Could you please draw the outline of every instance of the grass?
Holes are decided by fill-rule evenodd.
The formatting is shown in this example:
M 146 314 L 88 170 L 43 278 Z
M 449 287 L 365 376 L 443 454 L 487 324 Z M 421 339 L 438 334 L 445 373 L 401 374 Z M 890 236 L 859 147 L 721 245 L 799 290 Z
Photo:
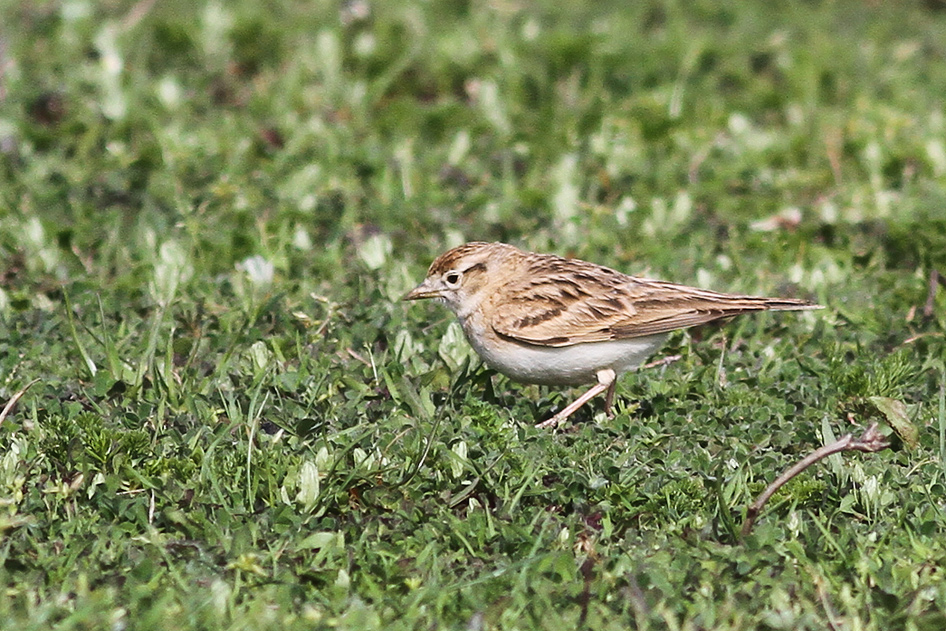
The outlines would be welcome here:
M 0 403 L 39 378 L 0 427 L 0 627 L 22 629 L 826 629 L 933 630 L 946 626 L 946 290 L 929 291 L 932 272 L 946 273 L 945 13 L 940 2 L 691 2 L 594 3 L 230 2 L 5 3 L 0 14 Z M 672 336 L 658 356 L 681 355 L 677 362 L 622 378 L 614 421 L 592 405 L 559 433 L 534 429 L 574 393 L 517 384 L 482 371 L 445 310 L 398 302 L 439 251 L 472 239 L 497 239 L 717 290 L 809 297 L 828 307 L 819 313 L 760 315 Z M 902 402 L 919 439 L 876 454 L 832 455 L 778 491 L 745 541 L 737 536 L 747 506 L 777 474 L 833 437 L 886 421 Z

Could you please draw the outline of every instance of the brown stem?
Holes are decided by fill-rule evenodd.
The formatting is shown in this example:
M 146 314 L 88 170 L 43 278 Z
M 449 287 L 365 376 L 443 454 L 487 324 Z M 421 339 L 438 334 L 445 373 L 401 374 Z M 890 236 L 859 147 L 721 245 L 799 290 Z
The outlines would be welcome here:
M 933 316 L 935 308 L 935 300 L 938 284 L 942 284 L 946 287 L 946 277 L 943 277 L 934 267 L 930 273 L 928 288 L 928 294 L 926 302 L 924 306 L 923 313 L 926 318 L 930 318 Z
M 641 370 L 654 368 L 663 366 L 668 365 L 681 359 L 683 355 L 674 355 L 655 360 L 649 363 L 645 364 L 640 367 Z
M 848 434 L 835 441 L 816 450 L 787 470 L 766 488 L 764 492 L 749 506 L 740 536 L 745 537 L 750 533 L 755 521 L 765 504 L 778 489 L 807 468 L 822 459 L 833 454 L 848 451 L 876 452 L 886 448 L 890 445 L 883 435 L 877 431 L 878 424 L 874 422 L 859 439 L 854 439 L 852 434 Z
M 2 423 L 14 406 L 30 387 L 39 381 L 39 379 L 34 379 L 25 385 L 22 389 L 15 393 L 0 412 L 0 423 Z

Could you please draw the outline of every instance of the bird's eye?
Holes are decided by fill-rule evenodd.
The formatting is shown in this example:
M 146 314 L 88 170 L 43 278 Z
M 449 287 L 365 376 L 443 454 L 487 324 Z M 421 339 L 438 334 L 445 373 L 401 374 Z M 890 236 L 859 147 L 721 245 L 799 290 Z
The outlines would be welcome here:
M 459 286 L 460 281 L 461 277 L 461 273 L 457 271 L 448 271 L 444 276 L 444 281 L 447 285 L 451 287 L 455 287 Z

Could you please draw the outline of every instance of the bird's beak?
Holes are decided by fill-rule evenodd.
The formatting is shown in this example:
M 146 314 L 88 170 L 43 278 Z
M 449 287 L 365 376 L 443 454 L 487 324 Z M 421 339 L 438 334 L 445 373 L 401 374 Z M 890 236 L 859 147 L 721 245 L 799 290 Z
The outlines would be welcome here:
M 430 298 L 435 298 L 440 296 L 440 291 L 432 287 L 429 283 L 429 278 L 409 292 L 401 300 L 416 300 Z

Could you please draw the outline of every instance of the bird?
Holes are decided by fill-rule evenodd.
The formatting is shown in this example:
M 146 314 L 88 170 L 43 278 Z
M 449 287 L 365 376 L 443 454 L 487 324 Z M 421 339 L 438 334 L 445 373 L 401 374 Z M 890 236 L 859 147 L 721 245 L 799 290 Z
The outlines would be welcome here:
M 402 298 L 406 300 L 435 299 L 455 314 L 470 345 L 487 366 L 518 382 L 554 386 L 593 385 L 553 417 L 536 425 L 541 428 L 557 427 L 593 397 L 606 391 L 605 412 L 611 418 L 617 377 L 641 365 L 665 340 L 670 332 L 746 313 L 761 311 L 803 311 L 823 308 L 805 300 L 721 293 L 659 280 L 631 276 L 592 262 L 549 254 L 530 252 L 502 242 L 474 242 L 460 245 L 438 256 L 428 269 L 425 279 Z

